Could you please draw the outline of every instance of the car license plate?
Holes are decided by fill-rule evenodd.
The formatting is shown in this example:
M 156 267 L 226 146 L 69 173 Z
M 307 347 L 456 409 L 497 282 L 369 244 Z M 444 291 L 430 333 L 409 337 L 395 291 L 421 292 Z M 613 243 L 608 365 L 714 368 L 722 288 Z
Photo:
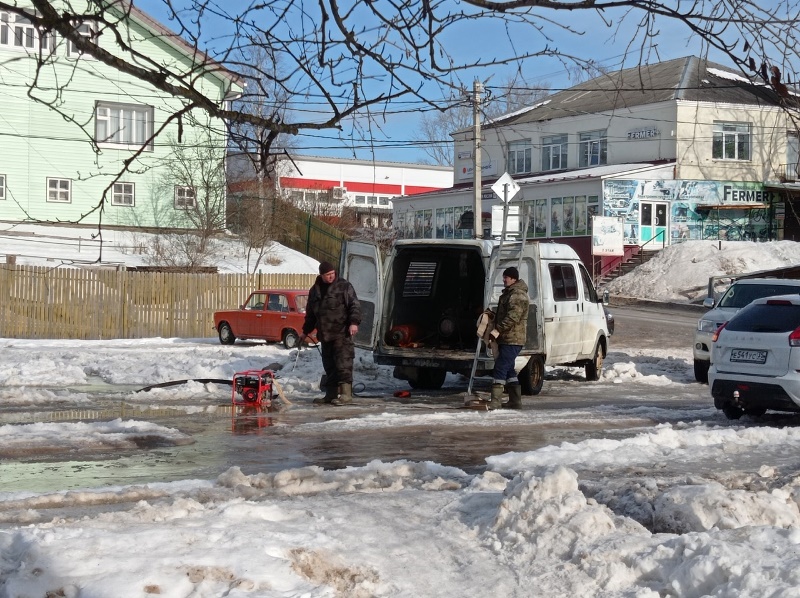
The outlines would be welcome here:
M 763 350 L 733 349 L 732 348 L 731 353 L 730 361 L 733 362 L 764 364 L 767 358 L 767 351 Z

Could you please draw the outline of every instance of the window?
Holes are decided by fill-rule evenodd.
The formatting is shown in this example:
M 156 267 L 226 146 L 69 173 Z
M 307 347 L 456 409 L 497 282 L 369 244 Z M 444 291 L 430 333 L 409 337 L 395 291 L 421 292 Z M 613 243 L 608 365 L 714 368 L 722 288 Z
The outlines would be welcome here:
M 551 264 L 549 267 L 553 293 L 553 297 L 556 301 L 573 300 L 578 300 L 578 285 L 574 267 L 570 264 Z
M 370 205 L 377 205 L 377 197 L 375 196 L 368 196 L 367 199 L 367 204 Z
M 90 41 L 95 41 L 96 33 L 94 24 L 88 23 L 81 23 L 75 26 L 76 32 L 81 36 L 86 38 Z M 83 54 L 72 41 L 68 41 L 67 54 L 69 56 L 75 57 L 83 55 Z
M 134 206 L 134 183 L 114 183 L 112 190 L 112 205 L 125 206 Z
M 411 262 L 406 273 L 402 293 L 402 297 L 427 297 L 431 294 L 437 266 L 437 262 Z
M 270 294 L 267 309 L 269 311 L 288 312 L 289 310 L 288 301 L 286 296 L 281 294 Z
M 175 209 L 189 209 L 195 207 L 195 192 L 194 188 L 186 186 L 175 186 Z
M 362 195 L 356 195 L 355 198 L 355 203 L 358 204 L 366 204 L 366 196 Z
M 268 301 L 268 295 L 265 293 L 253 293 L 250 297 L 248 301 L 244 306 L 245 309 L 250 310 L 263 310 Z
M 47 178 L 47 202 L 58 202 L 67 203 L 71 202 L 71 179 Z
M 6 198 L 6 179 L 5 175 L 0 175 L 0 200 L 5 200 Z
M 384 206 L 388 206 L 389 204 L 389 198 L 387 197 L 379 197 L 379 205 Z
M 597 130 L 599 131 L 584 132 L 579 134 L 580 145 L 579 164 L 580 167 L 603 165 L 607 163 L 607 134 L 606 130 Z
M 129 146 L 138 148 L 146 144 L 148 149 L 152 149 L 153 115 L 153 108 L 149 106 L 120 104 L 98 102 L 96 106 L 96 121 L 95 140 L 101 144 L 109 144 Z
M 52 35 L 40 34 L 28 18 L 21 15 L 13 15 L 7 12 L 0 12 L 0 45 L 23 50 L 52 50 L 54 45 Z
M 556 136 L 542 137 L 542 171 L 563 169 L 567 169 L 568 143 L 568 135 L 560 135 Z
M 748 123 L 738 123 L 714 122 L 713 129 L 712 158 L 722 160 L 751 160 L 751 125 Z
M 529 139 L 524 141 L 512 142 L 508 144 L 508 165 L 507 170 L 509 174 L 531 173 L 532 169 L 532 147 Z

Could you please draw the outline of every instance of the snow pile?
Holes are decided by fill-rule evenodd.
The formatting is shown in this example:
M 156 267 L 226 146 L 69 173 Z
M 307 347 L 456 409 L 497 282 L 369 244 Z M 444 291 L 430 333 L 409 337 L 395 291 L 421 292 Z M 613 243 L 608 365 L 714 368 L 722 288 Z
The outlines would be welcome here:
M 709 278 L 713 276 L 738 275 L 756 271 L 800 265 L 800 244 L 792 241 L 776 241 L 763 243 L 746 242 L 688 241 L 684 243 L 669 246 L 660 251 L 651 259 L 627 274 L 612 281 L 606 287 L 612 295 L 664 301 L 697 302 L 706 297 Z

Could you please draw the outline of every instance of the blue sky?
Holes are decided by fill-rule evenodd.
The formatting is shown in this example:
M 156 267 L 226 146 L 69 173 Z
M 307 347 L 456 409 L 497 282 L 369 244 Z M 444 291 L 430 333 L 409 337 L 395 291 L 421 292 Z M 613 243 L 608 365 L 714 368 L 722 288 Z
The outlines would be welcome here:
M 622 13 L 599 15 L 592 11 L 559 12 L 549 11 L 542 14 L 569 24 L 572 32 L 550 26 L 545 36 L 538 34 L 531 25 L 511 24 L 499 18 L 464 25 L 441 40 L 449 53 L 458 60 L 466 62 L 500 56 L 517 55 L 547 46 L 582 59 L 592 59 L 604 67 L 612 69 L 622 66 L 635 66 L 639 61 L 642 31 L 638 27 L 641 14 L 633 13 L 619 25 Z M 297 152 L 309 155 L 412 162 L 422 161 L 427 157 L 414 139 L 425 105 L 414 97 L 375 110 L 369 119 L 364 114 L 358 121 L 359 126 L 355 129 L 346 122 L 342 132 L 308 131 L 297 136 L 294 143 Z M 470 90 L 475 77 L 484 82 L 496 94 L 503 94 L 499 86 L 519 69 L 528 87 L 547 83 L 553 90 L 573 85 L 564 64 L 554 58 L 529 58 L 521 64 L 465 71 L 460 76 L 460 86 Z M 688 39 L 688 29 L 678 24 L 664 20 L 659 22 L 659 27 L 647 60 L 653 62 L 689 55 L 699 55 L 703 51 L 699 41 Z M 167 19 L 162 0 L 141 0 L 137 5 L 170 28 L 175 30 L 176 26 Z M 437 88 L 421 80 L 427 97 L 437 100 L 443 99 L 451 90 Z M 212 30 L 217 34 L 231 28 L 226 22 L 209 20 L 204 23 L 204 30 Z M 236 3 L 232 2 L 225 7 L 234 11 Z

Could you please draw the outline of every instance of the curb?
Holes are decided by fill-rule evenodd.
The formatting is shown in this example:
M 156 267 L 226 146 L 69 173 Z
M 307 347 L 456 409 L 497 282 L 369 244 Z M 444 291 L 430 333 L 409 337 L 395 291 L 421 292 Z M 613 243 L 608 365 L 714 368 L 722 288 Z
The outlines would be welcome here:
M 616 306 L 624 307 L 624 306 L 647 307 L 651 307 L 663 309 L 669 309 L 677 311 L 682 311 L 702 315 L 709 310 L 701 305 L 686 303 L 661 301 L 621 296 L 613 296 L 609 298 L 609 304 L 611 307 Z

